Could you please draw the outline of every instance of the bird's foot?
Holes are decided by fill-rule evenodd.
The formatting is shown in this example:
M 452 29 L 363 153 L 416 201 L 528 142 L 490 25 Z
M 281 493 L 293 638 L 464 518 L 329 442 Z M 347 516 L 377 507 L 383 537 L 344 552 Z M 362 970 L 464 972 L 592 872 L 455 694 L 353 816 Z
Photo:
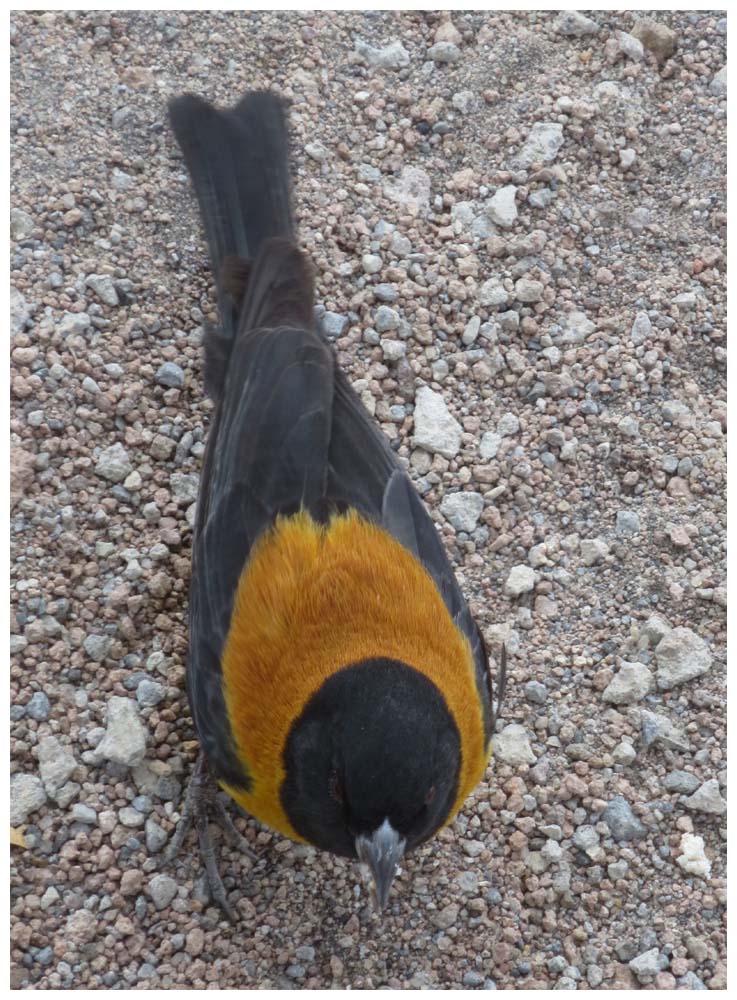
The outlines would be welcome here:
M 258 858 L 235 826 L 223 803 L 219 800 L 217 783 L 208 769 L 204 753 L 200 752 L 187 791 L 181 817 L 169 846 L 164 855 L 163 864 L 169 864 L 176 858 L 190 829 L 194 825 L 198 837 L 200 852 L 212 898 L 231 922 L 235 920 L 235 914 L 227 899 L 225 888 L 219 872 L 216 852 L 210 837 L 209 822 L 211 818 L 222 828 L 229 842 L 253 860 Z

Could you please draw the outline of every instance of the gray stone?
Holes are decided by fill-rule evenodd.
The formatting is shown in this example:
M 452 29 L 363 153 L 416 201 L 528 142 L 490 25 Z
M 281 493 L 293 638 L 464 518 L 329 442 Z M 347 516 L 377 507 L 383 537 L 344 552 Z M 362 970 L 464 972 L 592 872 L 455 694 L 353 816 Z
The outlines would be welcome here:
M 146 751 L 146 732 L 140 720 L 136 703 L 126 697 L 112 696 L 108 703 L 105 736 L 97 747 L 95 752 L 98 759 L 106 759 L 127 767 L 134 766 L 142 761 Z
M 541 300 L 544 290 L 543 282 L 536 280 L 522 277 L 516 281 L 514 295 L 516 300 L 523 303 L 529 304 L 537 302 Z
M 92 274 L 87 277 L 85 281 L 85 285 L 90 288 L 103 303 L 110 306 L 119 306 L 119 298 L 112 279 L 109 275 L 102 275 Z
M 655 653 L 657 665 L 657 677 L 658 685 L 661 690 L 669 690 L 708 672 L 712 664 L 712 657 L 706 642 L 689 628 L 678 627 L 667 633 L 658 644 Z
M 684 990 L 708 990 L 708 988 L 698 976 L 693 972 L 689 970 L 682 976 L 677 979 L 677 988 Z
M 382 338 L 380 342 L 384 360 L 389 364 L 394 364 L 406 355 L 406 345 L 401 341 L 393 340 Z
M 145 833 L 146 847 L 149 852 L 153 854 L 157 853 L 162 850 L 168 839 L 167 833 L 155 820 L 148 818 L 145 823 Z
M 402 205 L 406 210 L 415 215 L 422 211 L 426 211 L 429 207 L 431 188 L 430 178 L 426 172 L 416 167 L 405 166 L 398 178 L 386 180 L 384 184 L 384 193 L 389 199 Z
M 340 337 L 348 326 L 349 320 L 347 316 L 333 312 L 326 311 L 321 318 L 321 323 L 326 335 L 331 339 Z
M 640 715 L 641 735 L 644 746 L 648 747 L 654 744 L 660 744 L 667 748 L 686 752 L 690 750 L 689 741 L 685 733 L 681 730 L 664 714 L 643 710 Z
M 13 338 L 23 331 L 30 317 L 30 311 L 25 297 L 16 289 L 11 286 L 10 293 L 10 328 L 11 338 Z
M 497 426 L 497 432 L 500 437 L 508 437 L 516 435 L 519 432 L 520 426 L 519 420 L 515 414 L 507 411 L 500 419 Z
M 517 189 L 514 185 L 507 185 L 497 190 L 493 197 L 486 203 L 486 211 L 492 221 L 497 225 L 503 228 L 510 228 L 517 219 L 516 193 Z
M 97 814 L 96 810 L 82 803 L 75 803 L 71 813 L 73 821 L 82 823 L 86 825 L 95 825 L 97 822 Z
M 623 797 L 616 795 L 601 813 L 601 818 L 609 828 L 613 838 L 617 843 L 643 839 L 647 835 L 647 829 L 635 816 L 629 804 Z
M 40 740 L 38 746 L 38 755 L 40 776 L 48 795 L 55 799 L 58 792 L 67 781 L 77 766 L 77 763 L 70 751 L 54 736 L 47 736 Z
M 603 539 L 597 538 L 591 539 L 582 539 L 580 543 L 580 553 L 582 561 L 586 566 L 592 566 L 602 561 L 609 554 L 609 547 Z
M 548 695 L 548 688 L 543 684 L 536 681 L 528 681 L 524 687 L 524 693 L 527 700 L 535 704 L 542 705 L 546 703 Z
M 478 293 L 478 301 L 483 306 L 495 308 L 505 306 L 509 303 L 509 294 L 504 287 L 499 278 L 493 277 L 484 282 L 480 287 Z
M 381 305 L 375 310 L 374 317 L 374 326 L 379 333 L 389 332 L 398 329 L 400 322 L 400 317 L 397 311 L 386 305 Z
M 579 12 L 575 10 L 561 11 L 554 23 L 554 28 L 555 32 L 566 37 L 580 37 L 597 34 L 599 30 L 598 25 L 592 20 Z
M 721 795 L 718 779 L 714 778 L 705 782 L 691 795 L 685 800 L 685 804 L 690 810 L 713 815 L 724 815 L 727 811 L 727 803 Z
M 90 634 L 86 636 L 83 642 L 83 649 L 91 661 L 100 663 L 104 661 L 112 644 L 112 637 L 105 635 Z
M 461 425 L 450 413 L 442 396 L 425 385 L 417 390 L 415 402 L 413 446 L 425 449 L 427 451 L 440 454 L 447 458 L 453 458 L 460 452 L 462 431 Z
M 145 679 L 141 681 L 136 690 L 136 697 L 139 704 L 143 707 L 154 706 L 160 703 L 164 698 L 166 694 L 166 689 L 163 685 L 149 679 Z
M 377 48 L 359 39 L 355 42 L 355 50 L 369 65 L 385 69 L 397 71 L 409 65 L 410 61 L 409 54 L 400 41 L 394 41 L 381 48 Z
M 133 466 L 126 450 L 120 442 L 116 443 L 100 452 L 95 469 L 96 474 L 114 483 L 122 483 L 133 470 Z
M 483 434 L 479 447 L 479 450 L 482 458 L 488 461 L 494 459 L 502 442 L 502 436 L 495 432 L 490 431 Z
M 23 240 L 32 235 L 35 225 L 33 218 L 26 212 L 20 209 L 15 208 L 10 211 L 10 228 L 11 238 L 17 241 Z
M 620 30 L 615 32 L 614 37 L 616 43 L 618 55 L 619 54 L 633 61 L 642 61 L 644 58 L 644 48 L 642 42 L 634 36 L 626 32 Z
M 484 506 L 484 499 L 480 493 L 464 491 L 446 495 L 441 502 L 440 509 L 444 517 L 451 523 L 455 530 L 470 533 L 475 529 Z
M 646 982 L 656 976 L 661 969 L 660 958 L 660 953 L 658 948 L 653 948 L 635 957 L 628 963 L 630 968 L 640 982 Z
M 636 346 L 640 346 L 650 337 L 652 330 L 652 324 L 646 312 L 641 311 L 636 314 L 631 330 L 630 336 L 632 341 Z
M 619 510 L 616 515 L 615 530 L 617 534 L 627 536 L 634 536 L 640 533 L 640 521 L 639 516 L 636 512 L 629 510 Z
M 15 826 L 25 823 L 29 815 L 35 812 L 45 804 L 47 797 L 42 782 L 36 775 L 20 773 L 11 775 L 10 782 L 10 825 Z
M 551 163 L 556 159 L 564 140 L 562 124 L 553 122 L 540 122 L 533 126 L 520 152 L 512 161 L 514 166 L 522 169 L 526 169 L 534 165 Z
M 538 576 L 532 568 L 524 564 L 520 564 L 513 567 L 510 571 L 504 586 L 504 593 L 511 598 L 515 598 L 533 590 Z
M 174 499 L 181 504 L 187 504 L 196 501 L 199 489 L 199 476 L 193 473 L 189 474 L 183 473 L 172 473 L 170 480 L 171 491 Z
M 712 94 L 718 97 L 724 97 L 727 93 L 727 67 L 726 65 L 716 73 L 709 86 L 709 89 Z
M 304 147 L 305 152 L 309 157 L 317 162 L 324 162 L 328 156 L 328 151 L 320 142 L 307 142 Z
M 643 698 L 651 690 L 653 681 L 652 674 L 648 667 L 642 663 L 623 661 L 619 670 L 602 694 L 603 700 L 613 704 L 633 704 Z
M 178 886 L 175 880 L 169 876 L 164 874 L 156 874 L 150 881 L 148 887 L 148 893 L 154 904 L 157 910 L 162 910 L 171 904 L 178 892 Z
M 184 386 L 185 380 L 185 374 L 182 368 L 174 362 L 168 361 L 159 367 L 155 375 L 155 381 L 160 385 L 167 387 L 180 389 Z
M 49 717 L 51 713 L 51 704 L 47 696 L 44 692 L 35 692 L 25 707 L 26 713 L 28 717 L 37 721 L 46 721 Z
M 530 745 L 530 738 L 528 732 L 522 725 L 510 724 L 492 738 L 493 753 L 500 761 L 516 766 L 535 763 L 536 757 Z
M 428 49 L 428 55 L 431 60 L 437 63 L 443 64 L 456 63 L 461 57 L 461 52 L 457 45 L 449 41 L 439 41 Z
M 644 624 L 640 630 L 640 634 L 647 644 L 649 648 L 655 648 L 660 642 L 672 629 L 669 623 L 664 619 L 657 615 L 652 615 Z
M 667 774 L 663 781 L 663 785 L 666 790 L 673 793 L 690 794 L 694 792 L 700 785 L 700 779 L 693 773 L 681 770 L 676 770 Z

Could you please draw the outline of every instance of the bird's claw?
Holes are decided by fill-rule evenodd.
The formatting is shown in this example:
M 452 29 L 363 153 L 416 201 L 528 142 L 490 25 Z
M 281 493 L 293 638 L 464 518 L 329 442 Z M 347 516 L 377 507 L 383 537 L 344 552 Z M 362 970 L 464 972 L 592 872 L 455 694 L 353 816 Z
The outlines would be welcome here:
M 227 900 L 226 891 L 218 869 L 216 852 L 209 835 L 209 821 L 211 816 L 221 827 L 232 846 L 238 848 L 251 859 L 255 861 L 258 857 L 235 826 L 224 805 L 218 797 L 218 787 L 207 767 L 204 755 L 201 751 L 187 790 L 181 817 L 169 846 L 163 857 L 163 865 L 168 865 L 175 860 L 192 825 L 197 831 L 200 853 L 204 866 L 211 897 L 230 921 L 235 921 L 236 915 Z

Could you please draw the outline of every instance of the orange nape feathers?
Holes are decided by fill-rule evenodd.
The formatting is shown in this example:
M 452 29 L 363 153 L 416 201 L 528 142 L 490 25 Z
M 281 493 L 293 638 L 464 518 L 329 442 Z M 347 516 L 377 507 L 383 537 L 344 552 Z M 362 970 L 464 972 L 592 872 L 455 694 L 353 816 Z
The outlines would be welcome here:
M 223 786 L 250 814 L 295 840 L 300 840 L 281 805 L 280 790 L 285 777 L 283 753 L 291 726 L 323 682 L 343 667 L 370 658 L 384 657 L 404 662 L 429 678 L 443 696 L 459 731 L 462 756 L 457 797 L 448 822 L 483 775 L 488 755 L 470 645 L 454 623 L 431 577 L 416 558 L 381 528 L 353 512 L 333 517 L 327 525 L 319 525 L 305 512 L 279 519 L 254 547 L 240 578 L 222 661 L 225 701 L 237 750 L 253 780 L 250 792 Z

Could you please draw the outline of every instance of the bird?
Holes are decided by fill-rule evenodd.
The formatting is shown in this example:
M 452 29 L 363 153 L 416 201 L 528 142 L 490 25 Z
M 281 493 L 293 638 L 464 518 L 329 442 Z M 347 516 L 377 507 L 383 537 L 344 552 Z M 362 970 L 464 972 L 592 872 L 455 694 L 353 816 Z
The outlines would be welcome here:
M 293 210 L 287 110 L 283 99 L 271 91 L 249 91 L 234 105 L 225 109 L 189 93 L 169 101 L 169 121 L 191 178 L 207 241 L 220 321 L 204 335 L 204 385 L 214 404 L 203 460 L 193 533 L 186 685 L 200 751 L 169 854 L 174 858 L 194 823 L 213 900 L 233 918 L 208 830 L 215 819 L 234 843 L 249 851 L 218 794 L 222 790 L 255 819 L 287 837 L 367 866 L 373 902 L 382 911 L 403 858 L 449 823 L 485 773 L 506 679 L 506 652 L 502 646 L 495 703 L 490 661 L 483 637 L 463 596 L 434 523 L 390 444 L 351 386 L 315 313 L 315 269 L 299 245 Z

